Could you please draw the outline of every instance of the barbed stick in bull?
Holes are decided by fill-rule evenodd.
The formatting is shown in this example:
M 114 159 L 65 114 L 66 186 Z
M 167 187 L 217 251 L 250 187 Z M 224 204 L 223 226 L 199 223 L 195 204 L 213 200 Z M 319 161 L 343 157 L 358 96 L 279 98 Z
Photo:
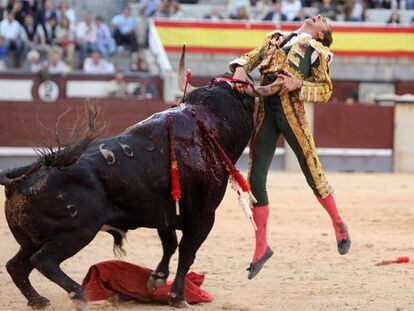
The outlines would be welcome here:
M 250 197 L 253 202 L 257 202 L 251 191 L 249 185 L 237 168 L 233 164 L 223 149 L 217 141 L 212 133 L 208 129 L 204 121 L 200 119 L 198 119 L 197 123 L 205 136 L 212 144 L 223 163 L 230 175 L 229 177 L 232 188 L 238 193 L 238 199 L 239 203 L 243 210 L 245 214 L 250 220 L 252 224 L 255 231 L 257 231 L 257 226 L 253 218 L 252 209 L 247 199 L 242 193 L 243 192 L 247 193 Z M 240 188 L 242 191 L 241 193 Z
M 175 152 L 174 147 L 175 147 L 174 143 L 173 130 L 173 120 L 170 114 L 167 118 L 167 128 L 169 148 L 170 167 L 171 179 L 171 197 L 175 204 L 176 211 L 176 215 L 180 215 L 180 210 L 179 201 L 181 198 L 181 189 L 179 177 L 179 170 L 178 163 Z

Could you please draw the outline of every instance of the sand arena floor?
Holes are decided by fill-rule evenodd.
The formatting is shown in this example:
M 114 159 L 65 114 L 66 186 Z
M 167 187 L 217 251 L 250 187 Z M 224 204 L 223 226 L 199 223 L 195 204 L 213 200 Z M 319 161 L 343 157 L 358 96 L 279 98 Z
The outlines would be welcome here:
M 192 271 L 206 274 L 205 287 L 216 299 L 211 303 L 192 307 L 196 310 L 414 310 L 414 263 L 376 267 L 375 263 L 400 256 L 410 256 L 414 261 L 414 175 L 384 174 L 327 174 L 336 191 L 336 199 L 344 218 L 348 223 L 353 243 L 350 253 L 345 256 L 338 255 L 329 218 L 317 202 L 300 174 L 292 173 L 272 173 L 269 179 L 271 204 L 271 215 L 269 227 L 269 239 L 275 254 L 255 280 L 247 280 L 245 269 L 250 261 L 253 249 L 253 229 L 237 204 L 236 195 L 229 190 L 217 212 L 216 223 L 210 235 L 200 250 Z M 27 310 L 26 302 L 7 274 L 5 264 L 17 251 L 18 247 L 9 230 L 2 210 L 0 214 L 0 310 Z M 63 270 L 80 283 L 91 264 L 112 258 L 112 239 L 107 233 L 100 233 L 93 242 L 74 257 L 63 263 Z M 129 233 L 127 247 L 128 261 L 154 268 L 161 257 L 161 246 L 155 230 L 140 229 Z M 35 271 L 31 275 L 32 282 L 39 292 L 51 300 L 50 310 L 72 310 L 72 305 L 64 291 Z M 107 302 L 90 304 L 90 310 L 170 310 L 169 306 L 152 306 L 140 304 L 129 304 L 116 307 Z M 172 261 L 172 271 L 176 270 L 177 258 L 176 254 Z M 1 190 L 0 205 L 3 206 L 4 194 Z

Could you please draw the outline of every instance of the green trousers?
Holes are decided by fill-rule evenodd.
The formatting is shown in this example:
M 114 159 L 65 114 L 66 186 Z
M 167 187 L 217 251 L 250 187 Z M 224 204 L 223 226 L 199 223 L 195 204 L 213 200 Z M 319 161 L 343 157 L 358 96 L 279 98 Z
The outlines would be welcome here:
M 316 196 L 321 197 L 326 196 L 326 193 L 322 193 L 319 189 L 327 187 L 327 183 L 321 166 L 316 153 L 312 136 L 310 140 L 306 136 L 306 140 L 302 139 L 302 145 L 299 142 L 299 138 L 289 122 L 282 107 L 281 100 L 278 94 L 263 98 L 264 106 L 264 118 L 256 133 L 253 137 L 251 142 L 249 180 L 252 191 L 258 202 L 254 206 L 263 206 L 269 204 L 266 186 L 268 171 L 276 149 L 276 143 L 281 133 L 294 152 L 298 160 L 299 164 L 308 184 L 311 188 Z M 314 167 L 317 163 L 316 172 L 311 172 L 310 166 Z M 303 141 L 309 141 L 309 145 L 304 144 Z M 296 133 L 301 133 L 300 129 Z

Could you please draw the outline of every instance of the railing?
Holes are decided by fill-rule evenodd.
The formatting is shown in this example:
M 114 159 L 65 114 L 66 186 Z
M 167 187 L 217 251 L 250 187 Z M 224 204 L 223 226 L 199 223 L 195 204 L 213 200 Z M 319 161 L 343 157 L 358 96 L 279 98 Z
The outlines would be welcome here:
M 163 45 L 161 41 L 153 20 L 149 20 L 149 47 L 151 51 L 155 57 L 162 74 L 167 73 L 172 71 L 172 67 L 170 63 L 166 53 Z

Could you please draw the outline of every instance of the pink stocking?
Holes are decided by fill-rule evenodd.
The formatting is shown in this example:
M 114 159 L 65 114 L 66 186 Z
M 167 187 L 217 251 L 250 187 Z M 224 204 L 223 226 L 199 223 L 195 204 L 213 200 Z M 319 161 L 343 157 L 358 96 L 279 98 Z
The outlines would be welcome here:
M 328 213 L 331 218 L 335 230 L 335 234 L 338 241 L 339 241 L 346 238 L 347 237 L 347 233 L 346 226 L 343 221 L 339 215 L 334 198 L 332 194 L 330 194 L 330 195 L 324 198 L 317 197 L 317 198 L 319 202 L 325 209 Z
M 258 229 L 259 230 L 255 231 L 256 243 L 255 251 L 252 262 L 254 263 L 264 255 L 268 246 L 267 241 L 267 222 L 269 214 L 269 206 L 265 206 L 255 207 L 253 210 L 253 217 Z

